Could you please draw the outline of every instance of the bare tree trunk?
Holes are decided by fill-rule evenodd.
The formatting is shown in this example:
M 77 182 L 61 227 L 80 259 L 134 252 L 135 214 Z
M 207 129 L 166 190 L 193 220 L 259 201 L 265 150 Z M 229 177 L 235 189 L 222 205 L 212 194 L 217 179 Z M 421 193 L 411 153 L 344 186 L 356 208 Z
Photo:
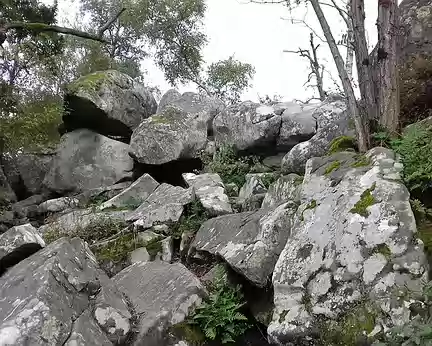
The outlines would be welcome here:
M 364 23 L 365 19 L 364 0 L 351 0 L 351 10 L 354 33 L 354 41 L 359 87 L 361 95 L 362 103 L 367 120 L 373 119 L 377 120 L 377 101 L 372 82 L 372 68 L 369 56 Z
M 379 103 L 379 123 L 391 132 L 396 132 L 398 128 L 400 107 L 399 99 L 400 95 L 399 88 L 398 67 L 397 44 L 398 14 L 398 9 L 397 0 L 378 0 L 378 18 L 377 22 L 378 32 L 378 54 L 379 80 L 378 97 Z
M 310 43 L 312 51 L 313 59 L 309 60 L 311 61 L 311 66 L 312 70 L 315 75 L 317 84 L 317 88 L 319 92 L 320 98 L 321 101 L 325 101 L 326 95 L 324 88 L 323 77 L 322 69 L 319 63 L 317 52 L 319 45 L 317 47 L 314 43 L 314 37 L 313 33 L 310 33 Z
M 353 71 L 354 49 L 354 31 L 351 12 L 351 6 L 349 2 L 347 5 L 347 9 L 348 17 L 346 22 L 347 26 L 347 53 L 345 63 L 345 67 L 348 75 L 351 81 L 352 84 L 353 80 Z
M 367 151 L 369 146 L 369 136 L 368 129 L 360 111 L 359 110 L 351 82 L 344 65 L 344 62 L 331 31 L 330 27 L 325 17 L 319 2 L 319 0 L 310 0 L 311 3 L 324 34 L 330 49 L 338 71 L 343 87 L 347 101 L 348 110 L 354 121 L 358 136 L 359 150 L 363 152 Z

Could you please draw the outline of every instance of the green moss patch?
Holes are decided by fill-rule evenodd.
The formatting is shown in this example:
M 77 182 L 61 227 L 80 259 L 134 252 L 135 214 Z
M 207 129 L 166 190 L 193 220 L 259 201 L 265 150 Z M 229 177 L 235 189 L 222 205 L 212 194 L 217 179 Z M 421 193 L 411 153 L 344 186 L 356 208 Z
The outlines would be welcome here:
M 134 250 L 145 245 L 142 241 L 137 238 L 135 234 L 126 234 L 121 236 L 117 239 L 104 246 L 95 249 L 94 253 L 98 261 L 111 261 L 115 263 L 123 262 L 127 260 L 130 253 Z
M 356 149 L 356 139 L 352 137 L 346 136 L 341 136 L 336 138 L 331 141 L 328 153 L 330 155 L 338 152 L 345 151 L 348 149 Z
M 371 161 L 370 158 L 369 158 L 364 155 L 361 155 L 357 156 L 355 161 L 352 165 L 351 163 L 351 167 L 356 168 L 362 167 L 369 166 L 371 165 Z
M 366 217 L 370 214 L 367 208 L 372 205 L 376 203 L 376 201 L 372 193 L 375 189 L 376 185 L 375 183 L 368 189 L 367 189 L 361 194 L 360 199 L 354 206 L 350 211 L 352 213 L 356 213 L 364 217 Z
M 162 115 L 154 115 L 150 117 L 151 122 L 157 124 L 170 124 L 171 122 L 168 118 Z
M 385 256 L 386 259 L 390 259 L 392 255 L 392 253 L 388 245 L 384 244 L 380 244 L 376 246 L 372 251 L 373 254 L 379 253 Z
M 326 167 L 324 174 L 327 175 L 336 170 L 340 168 L 341 166 L 341 162 L 337 160 L 332 162 Z
M 75 93 L 81 90 L 87 92 L 93 92 L 97 91 L 100 86 L 109 78 L 107 72 L 103 71 L 104 72 L 96 72 L 83 76 L 82 76 L 67 86 L 67 90 L 70 92 Z

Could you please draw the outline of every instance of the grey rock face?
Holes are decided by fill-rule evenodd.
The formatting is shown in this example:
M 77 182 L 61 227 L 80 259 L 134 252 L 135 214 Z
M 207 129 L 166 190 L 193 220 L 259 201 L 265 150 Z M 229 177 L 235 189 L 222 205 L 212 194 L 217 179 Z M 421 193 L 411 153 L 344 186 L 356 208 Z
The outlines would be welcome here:
M 45 188 L 43 185 L 43 181 L 47 173 L 50 169 L 52 160 L 55 155 L 55 152 L 46 152 L 44 153 L 25 153 L 18 155 L 17 160 L 17 165 L 19 172 L 21 178 L 27 190 L 32 194 L 37 194 L 45 192 Z
M 283 158 L 281 167 L 283 174 L 294 173 L 303 174 L 307 160 L 313 157 L 317 157 L 325 155 L 329 148 L 331 141 L 337 137 L 344 135 L 350 136 L 354 136 L 355 133 L 348 115 L 345 111 L 345 105 L 340 102 L 334 102 L 336 103 L 326 104 L 321 107 L 322 112 L 318 119 L 318 123 L 319 127 L 317 133 L 309 140 L 298 144 L 291 149 Z
M 127 221 L 135 221 L 136 227 L 145 229 L 149 228 L 156 224 L 174 223 L 178 221 L 183 212 L 184 206 L 192 202 L 195 198 L 194 192 L 193 188 L 186 189 L 164 183 L 159 186 L 139 207 L 127 215 Z
M 148 263 L 137 263 L 125 269 L 114 277 L 113 280 L 122 292 L 128 296 L 139 319 L 137 327 L 138 331 L 134 345 L 159 346 L 165 345 L 166 330 L 173 325 L 182 322 L 202 300 L 206 293 L 198 278 L 182 265 L 178 263 L 170 264 L 163 262 L 150 262 Z
M 67 133 L 79 128 L 87 128 L 107 136 L 118 136 L 130 138 L 132 131 L 144 120 L 156 112 L 157 104 L 152 94 L 145 87 L 128 76 L 115 70 L 109 70 L 96 72 L 79 78 L 68 86 L 65 98 L 65 102 L 70 111 L 62 117 Z
M 330 321 L 342 316 L 356 304 L 365 304 L 379 311 L 379 316 L 376 320 L 378 331 L 390 326 L 406 323 L 410 315 L 410 306 L 417 301 L 413 297 L 408 301 L 395 297 L 406 286 L 416 291 L 428 274 L 422 243 L 416 239 L 416 223 L 410 207 L 408 191 L 400 181 L 401 164 L 396 160 L 393 152 L 383 148 L 374 148 L 365 155 L 371 159 L 371 166 L 353 168 L 359 157 L 354 153 L 339 153 L 331 157 L 315 158 L 308 161 L 301 193 L 302 204 L 299 208 L 294 223 L 292 234 L 278 260 L 273 273 L 274 297 L 275 308 L 272 321 L 268 328 L 269 337 L 278 344 L 295 343 L 305 335 L 313 335 L 322 319 Z
M 80 191 L 112 185 L 124 178 L 131 177 L 131 171 L 133 167 L 133 161 L 129 154 L 129 146 L 123 143 L 108 138 L 88 130 L 82 129 L 67 134 L 63 136 L 50 170 L 45 177 L 44 184 L 51 190 L 60 193 L 70 191 Z
M 250 212 L 221 216 L 207 221 L 203 224 L 198 232 L 192 245 L 193 249 L 221 256 L 232 268 L 254 284 L 261 287 L 265 286 L 269 277 L 272 273 L 275 264 L 291 232 L 291 220 L 296 210 L 296 206 L 292 203 L 286 203 L 273 210 Z
M 5 175 L 2 168 L 0 166 L 0 205 L 4 205 L 15 202 L 17 198 L 14 192 L 9 184 Z
M 279 133 L 281 122 L 281 116 L 276 114 L 273 107 L 259 104 L 248 101 L 240 104 L 231 106 L 227 108 L 218 115 L 216 117 L 213 122 L 213 127 L 216 145 L 218 148 L 227 145 L 233 146 L 238 150 L 250 149 L 256 147 L 264 147 L 275 141 Z
M 289 174 L 289 175 L 281 177 L 269 187 L 262 204 L 262 208 L 270 208 L 275 207 L 288 201 L 292 201 L 296 202 L 299 201 L 301 186 L 303 178 L 295 174 Z
M 76 208 L 79 204 L 79 200 L 77 198 L 69 197 L 59 197 L 61 198 L 51 199 L 46 201 L 38 205 L 38 213 L 55 213 L 70 209 Z
M 104 203 L 100 206 L 100 210 L 115 207 L 123 207 L 139 205 L 149 197 L 159 185 L 149 174 L 145 174 L 139 178 L 127 188 L 111 199 Z
M 225 187 L 219 175 L 215 173 L 207 173 L 198 175 L 191 173 L 184 173 L 183 177 L 189 187 L 193 187 L 197 197 L 203 206 L 209 213 L 210 215 L 215 216 L 232 213 L 232 209 L 228 197 L 225 193 Z
M 267 175 L 267 173 L 258 173 L 256 174 L 247 174 L 245 183 L 240 189 L 238 198 L 237 203 L 240 204 L 243 211 L 252 211 L 260 208 L 265 195 L 267 191 L 267 189 L 263 181 L 263 177 Z
M 92 312 L 99 309 L 110 310 L 111 336 L 115 335 L 121 339 L 130 331 L 129 316 L 122 315 L 128 309 L 120 294 L 97 265 L 96 259 L 83 241 L 77 238 L 70 240 L 62 238 L 15 266 L 2 277 L 2 284 L 0 288 L 0 339 L 3 345 L 82 345 L 87 344 L 108 345 L 107 338 L 101 331 L 101 326 Z M 98 300 L 97 294 L 106 290 L 110 290 L 109 301 L 102 298 L 106 296 L 103 292 Z M 102 283 L 107 286 L 101 287 Z

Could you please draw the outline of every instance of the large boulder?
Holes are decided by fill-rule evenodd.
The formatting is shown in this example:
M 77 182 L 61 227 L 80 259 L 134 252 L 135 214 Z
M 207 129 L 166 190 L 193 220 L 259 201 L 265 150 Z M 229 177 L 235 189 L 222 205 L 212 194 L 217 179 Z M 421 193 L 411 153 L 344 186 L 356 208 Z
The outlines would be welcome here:
M 59 145 L 50 170 L 45 177 L 44 181 L 44 185 L 51 190 L 58 193 L 62 193 L 72 191 L 80 192 L 89 189 L 112 185 L 121 180 L 132 176 L 133 161 L 129 154 L 130 147 L 126 144 L 111 139 L 102 135 L 86 129 L 81 129 L 64 135 Z
M 131 330 L 130 317 L 126 302 L 115 286 L 99 268 L 95 258 L 84 241 L 76 238 L 70 240 L 62 238 L 11 268 L 2 278 L 0 289 L 0 344 L 5 345 L 109 345 L 112 341 L 123 342 L 130 334 Z
M 167 333 L 170 327 L 183 321 L 201 302 L 206 293 L 199 279 L 180 263 L 170 264 L 162 262 L 139 262 L 125 269 L 116 275 L 113 280 L 122 292 L 129 297 L 130 302 L 138 318 L 136 322 L 137 336 L 131 345 L 165 346 Z
M 54 151 L 44 151 L 46 152 L 34 153 L 22 153 L 17 156 L 17 165 L 22 182 L 29 194 L 37 194 L 44 193 L 45 189 L 43 185 L 43 181 L 45 177 L 51 166 L 51 163 L 55 153 Z
M 3 206 L 11 203 L 16 202 L 17 198 L 8 181 L 3 171 L 2 167 L 0 167 L 0 206 Z
M 174 90 L 170 90 L 163 97 L 157 111 L 157 114 L 142 122 L 140 126 L 134 131 L 131 141 L 132 155 L 141 163 L 158 165 L 181 159 L 189 159 L 199 157 L 202 151 L 206 149 L 208 136 L 211 136 L 213 119 L 224 107 L 223 103 L 216 99 L 207 97 L 199 94 L 188 92 L 181 95 Z
M 317 119 L 318 129 L 316 134 L 309 140 L 298 144 L 291 149 L 285 156 L 282 161 L 281 168 L 282 172 L 287 174 L 291 173 L 304 174 L 306 162 L 311 158 L 325 155 L 328 151 L 332 140 L 343 135 L 348 136 L 355 136 L 355 131 L 353 122 L 346 111 L 345 103 L 339 102 L 328 104 L 323 104 L 320 115 Z
M 266 194 L 262 203 L 262 207 L 267 209 L 276 207 L 288 201 L 298 202 L 300 196 L 301 186 L 303 178 L 296 174 L 289 174 L 289 175 L 280 177 L 277 181 L 271 184 Z
M 422 282 L 427 279 L 427 266 L 422 243 L 416 236 L 416 224 L 409 200 L 409 193 L 399 177 L 403 167 L 390 149 L 374 148 L 364 156 L 348 152 L 344 152 L 321 158 L 314 158 L 308 161 L 301 193 L 302 204 L 297 211 L 291 236 L 279 257 L 273 273 L 274 299 L 275 308 L 272 321 L 268 328 L 269 337 L 278 344 L 311 345 L 313 338 L 324 335 L 323 326 L 327 328 L 344 320 L 350 322 L 348 330 L 338 325 L 342 333 L 351 333 L 352 323 L 360 323 L 356 327 L 360 338 L 367 337 L 369 333 L 383 331 L 390 327 L 402 325 L 410 319 L 412 309 L 417 303 L 416 294 L 402 295 L 407 288 L 410 292 L 421 292 Z M 370 321 L 368 327 L 361 323 L 366 319 Z M 358 342 L 350 337 L 353 345 Z
M 229 202 L 229 198 L 225 193 L 225 187 L 219 175 L 215 173 L 206 173 L 198 175 L 191 173 L 186 173 L 182 175 L 188 186 L 194 188 L 196 196 L 210 215 L 215 216 L 232 213 L 233 212 Z
M 273 210 L 262 210 L 254 212 L 246 212 L 237 214 L 225 215 L 208 220 L 201 226 L 191 246 L 191 256 L 194 251 L 205 252 L 222 257 L 232 268 L 254 284 L 260 287 L 265 287 L 272 273 L 277 260 L 291 232 L 291 220 L 297 208 L 295 204 L 290 202 L 282 205 Z
M 273 146 L 278 137 L 281 124 L 281 116 L 276 114 L 273 107 L 256 103 L 249 101 L 228 107 L 218 115 L 216 117 L 213 122 L 213 129 L 215 138 L 216 146 L 221 147 L 227 145 L 233 146 L 237 150 L 241 150 L 264 149 L 270 146 Z
M 131 137 L 132 132 L 142 121 L 156 112 L 157 104 L 151 92 L 142 85 L 127 75 L 115 70 L 109 70 L 96 72 L 82 77 L 68 85 L 65 97 L 65 104 L 68 110 L 63 117 L 65 131 L 70 132 L 80 128 L 87 128 L 106 136 L 119 136 L 127 139 Z

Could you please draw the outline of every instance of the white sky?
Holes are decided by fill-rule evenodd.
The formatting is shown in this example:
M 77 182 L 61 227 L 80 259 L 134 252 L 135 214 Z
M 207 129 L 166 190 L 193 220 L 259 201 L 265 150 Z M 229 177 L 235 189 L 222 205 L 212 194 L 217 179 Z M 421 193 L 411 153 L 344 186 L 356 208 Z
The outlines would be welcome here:
M 306 50 L 309 46 L 309 29 L 299 24 L 293 24 L 281 18 L 287 18 L 306 19 L 307 23 L 311 26 L 321 35 L 321 31 L 312 10 L 306 10 L 304 5 L 290 14 L 286 8 L 280 5 L 270 5 L 250 4 L 245 0 L 207 0 L 208 7 L 205 20 L 205 29 L 209 42 L 204 51 L 204 59 L 207 64 L 226 58 L 233 54 L 235 58 L 243 62 L 251 63 L 255 67 L 256 72 L 252 87 L 243 95 L 243 99 L 257 100 L 258 96 L 279 94 L 284 100 L 305 99 L 311 96 L 315 90 L 304 86 L 308 73 L 308 62 L 294 54 L 284 53 L 283 49 L 294 50 L 301 48 Z M 376 43 L 376 31 L 375 24 L 377 13 L 377 2 L 366 0 L 366 27 L 368 32 L 370 47 Z M 149 84 L 160 86 L 162 93 L 171 87 L 164 79 L 163 74 L 151 61 L 144 61 L 142 66 L 149 72 L 146 78 Z M 329 22 L 338 41 L 344 29 L 339 16 L 336 11 L 330 8 L 324 7 Z M 337 72 L 326 44 L 322 42 L 319 52 L 325 66 L 337 80 Z M 59 0 L 61 18 L 71 18 L 76 7 L 77 0 Z M 188 91 L 196 91 L 194 85 L 186 85 L 179 88 L 181 92 Z M 333 87 L 333 83 L 328 77 L 326 80 L 328 89 Z M 341 46 L 341 53 L 345 58 L 345 50 Z

